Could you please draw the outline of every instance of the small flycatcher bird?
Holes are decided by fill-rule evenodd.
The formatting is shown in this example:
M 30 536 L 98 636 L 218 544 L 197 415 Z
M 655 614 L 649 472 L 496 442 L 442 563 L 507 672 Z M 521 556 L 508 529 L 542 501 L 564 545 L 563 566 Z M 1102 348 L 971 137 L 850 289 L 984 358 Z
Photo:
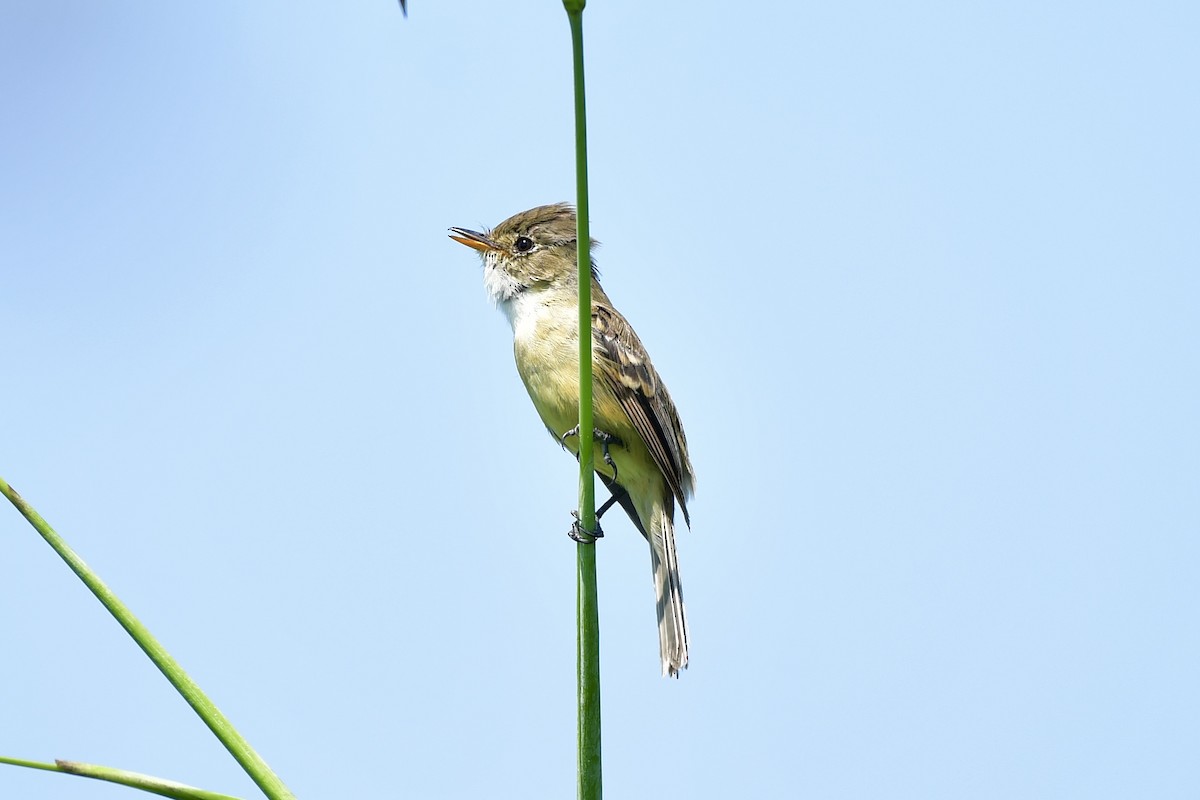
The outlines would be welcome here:
M 596 439 L 603 445 L 593 468 L 613 496 L 600 508 L 598 516 L 618 501 L 650 544 L 663 675 L 676 676 L 688 664 L 688 634 L 674 536 L 674 512 L 676 500 L 690 528 L 686 502 L 693 492 L 694 478 L 684 433 L 674 404 L 634 330 L 601 289 L 594 261 L 592 272 L 593 407 Z M 540 416 L 551 434 L 578 457 L 579 383 L 579 330 L 576 214 L 569 204 L 554 204 L 527 210 L 482 233 L 462 228 L 449 228 L 453 239 L 481 252 L 486 291 L 512 324 L 516 367 Z

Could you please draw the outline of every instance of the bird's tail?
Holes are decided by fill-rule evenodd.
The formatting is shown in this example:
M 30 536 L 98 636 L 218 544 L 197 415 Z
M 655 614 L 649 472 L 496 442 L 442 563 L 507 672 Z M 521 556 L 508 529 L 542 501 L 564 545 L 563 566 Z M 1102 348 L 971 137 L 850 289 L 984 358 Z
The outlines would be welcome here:
M 656 504 L 651 513 L 648 535 L 651 552 L 663 676 L 678 677 L 679 670 L 688 667 L 688 636 L 681 582 L 676 552 L 673 518 L 673 504 L 669 499 L 667 504 Z

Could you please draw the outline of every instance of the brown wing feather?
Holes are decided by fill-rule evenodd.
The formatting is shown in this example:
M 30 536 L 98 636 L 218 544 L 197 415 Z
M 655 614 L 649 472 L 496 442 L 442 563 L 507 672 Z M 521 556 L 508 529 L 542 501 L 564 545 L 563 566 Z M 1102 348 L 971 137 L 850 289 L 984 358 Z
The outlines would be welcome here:
M 597 356 L 611 362 L 615 369 L 601 371 L 634 427 L 638 431 L 680 505 L 686 523 L 691 526 L 686 504 L 687 497 L 691 494 L 694 478 L 688 456 L 686 439 L 673 402 L 631 326 L 615 309 L 603 304 L 594 304 L 592 317 L 597 343 Z

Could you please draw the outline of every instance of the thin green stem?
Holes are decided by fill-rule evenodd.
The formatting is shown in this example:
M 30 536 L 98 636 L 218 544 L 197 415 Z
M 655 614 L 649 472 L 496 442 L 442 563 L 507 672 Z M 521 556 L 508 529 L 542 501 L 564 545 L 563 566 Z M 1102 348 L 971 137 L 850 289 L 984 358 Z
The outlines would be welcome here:
M 581 527 L 590 532 L 596 530 L 593 424 L 590 228 L 589 220 L 582 14 L 586 0 L 564 0 L 572 36 L 576 138 L 577 221 L 580 352 L 579 462 L 580 466 L 579 510 Z M 599 678 L 599 633 L 595 543 L 577 545 L 577 603 L 578 775 L 577 792 L 579 800 L 599 800 L 602 796 L 600 683 Z
M 8 484 L 0 477 L 0 492 L 14 505 L 121 625 L 195 711 L 270 800 L 294 800 L 294 796 L 280 779 L 174 659 L 125 605 L 66 543 L 60 535 Z
M 574 67 L 574 100 L 576 129 L 577 239 L 579 314 L 580 332 L 591 332 L 591 284 L 590 233 L 588 197 L 586 119 L 584 81 L 582 14 L 581 10 L 573 12 L 568 11 L 572 36 Z M 589 532 L 595 529 L 595 484 L 593 468 L 594 442 L 590 433 L 593 429 L 592 342 L 591 335 L 580 335 L 580 453 L 580 510 L 582 527 Z
M 0 764 L 3 764 L 27 768 L 55 772 L 62 771 L 57 764 L 47 763 L 9 757 L 0 756 Z
M 5 764 L 81 776 L 118 784 L 177 800 L 241 800 L 233 796 L 201 789 L 177 782 L 139 773 L 103 766 L 70 761 L 58 760 L 52 764 L 5 757 L 0 757 L 0 764 Z

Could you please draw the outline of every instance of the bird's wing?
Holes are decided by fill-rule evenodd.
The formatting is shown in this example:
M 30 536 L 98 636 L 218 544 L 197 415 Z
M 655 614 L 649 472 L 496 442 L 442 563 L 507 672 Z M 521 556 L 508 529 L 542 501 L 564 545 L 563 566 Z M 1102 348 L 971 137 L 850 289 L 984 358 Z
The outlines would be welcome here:
M 675 406 L 633 329 L 621 314 L 607 304 L 593 304 L 592 321 L 597 357 L 607 360 L 615 368 L 598 371 L 606 380 L 634 427 L 639 433 L 681 507 L 685 521 L 691 527 L 686 502 L 692 491 L 694 478 L 687 450 L 687 443 Z

